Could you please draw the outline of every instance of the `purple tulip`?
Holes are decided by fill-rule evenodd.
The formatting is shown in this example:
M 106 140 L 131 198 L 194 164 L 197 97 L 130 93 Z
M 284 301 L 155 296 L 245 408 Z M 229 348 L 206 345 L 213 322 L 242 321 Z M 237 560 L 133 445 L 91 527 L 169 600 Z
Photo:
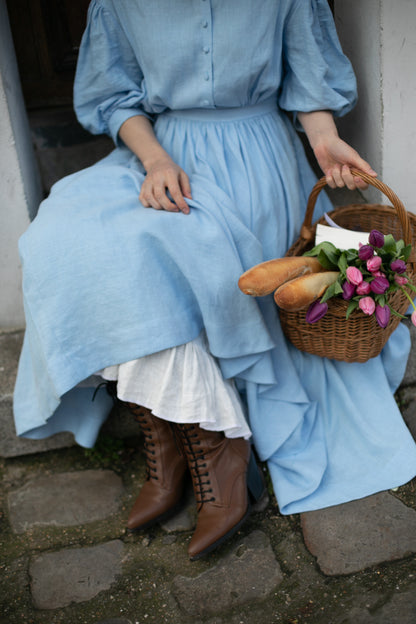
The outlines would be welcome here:
M 346 276 L 349 282 L 354 285 L 357 286 L 363 281 L 363 276 L 361 272 L 358 268 L 354 267 L 348 267 L 346 271 Z
M 355 293 L 356 287 L 355 285 L 347 281 L 345 281 L 342 285 L 343 292 L 342 296 L 344 300 L 348 300 L 352 298 L 353 297 Z
M 367 315 L 371 315 L 374 313 L 375 309 L 375 303 L 373 299 L 371 297 L 367 296 L 368 297 L 364 297 L 359 300 L 359 308 Z
M 380 248 L 383 247 L 384 243 L 384 235 L 380 232 L 377 230 L 373 230 L 370 232 L 369 239 L 369 243 L 374 247 Z
M 406 264 L 403 260 L 399 259 L 395 259 L 397 260 L 392 261 L 390 265 L 391 270 L 399 274 L 405 273 L 406 271 Z
M 371 282 L 370 286 L 372 292 L 376 294 L 382 294 L 386 292 L 386 291 L 389 287 L 389 281 L 384 277 L 377 277 Z
M 377 271 L 381 268 L 382 261 L 381 257 L 377 256 L 374 256 L 368 260 L 366 264 L 368 271 L 373 272 Z
M 360 260 L 365 261 L 366 261 L 373 257 L 374 253 L 374 248 L 370 245 L 362 245 L 359 250 L 358 253 Z
M 375 315 L 378 325 L 382 328 L 386 328 L 389 322 L 391 313 L 390 309 L 386 304 L 383 308 L 383 306 L 377 305 L 375 311 Z
M 318 300 L 309 306 L 305 319 L 309 323 L 314 323 L 318 321 L 325 315 L 328 310 L 328 303 L 322 303 Z
M 396 275 L 398 274 L 394 275 L 394 280 L 399 286 L 403 286 L 407 284 L 409 279 L 401 275 Z
M 356 294 L 359 295 L 368 295 L 371 291 L 371 287 L 369 282 L 365 281 L 363 281 L 358 287 L 357 285 Z

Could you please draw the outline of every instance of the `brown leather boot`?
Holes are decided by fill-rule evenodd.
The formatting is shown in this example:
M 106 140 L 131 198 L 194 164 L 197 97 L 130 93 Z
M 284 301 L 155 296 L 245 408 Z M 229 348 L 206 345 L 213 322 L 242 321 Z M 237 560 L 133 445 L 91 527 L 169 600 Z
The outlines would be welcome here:
M 174 514 L 180 504 L 184 490 L 185 475 L 187 468 L 187 462 L 177 443 L 173 427 L 170 423 L 154 416 L 151 411 L 131 403 L 126 404 L 135 417 L 145 438 L 144 447 L 146 458 L 147 478 L 134 504 L 127 521 L 127 529 L 132 530 L 143 529 Z
M 204 430 L 196 424 L 175 425 L 179 432 L 190 469 L 197 506 L 198 516 L 196 529 L 188 548 L 190 559 L 195 560 L 209 553 L 234 534 L 248 517 L 250 509 L 247 476 L 250 463 L 250 485 L 256 500 L 260 497 L 264 490 L 263 480 L 253 458 L 254 466 L 250 460 L 252 455 L 250 443 L 242 438 L 231 439 L 225 437 L 223 433 Z

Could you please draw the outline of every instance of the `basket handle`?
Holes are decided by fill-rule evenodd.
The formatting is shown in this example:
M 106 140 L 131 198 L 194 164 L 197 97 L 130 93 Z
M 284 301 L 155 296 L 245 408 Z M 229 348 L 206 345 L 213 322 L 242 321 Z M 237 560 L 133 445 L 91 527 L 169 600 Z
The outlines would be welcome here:
M 403 239 L 406 245 L 412 244 L 412 232 L 410 223 L 407 212 L 403 204 L 396 194 L 385 184 L 381 181 L 355 168 L 351 168 L 351 173 L 355 176 L 359 177 L 367 183 L 378 189 L 391 201 L 393 206 L 396 210 L 400 221 L 403 233 Z M 305 216 L 300 235 L 305 241 L 309 241 L 313 239 L 314 235 L 312 231 L 312 222 L 313 214 L 317 198 L 320 192 L 326 185 L 326 178 L 322 177 L 315 185 L 310 194 L 307 205 Z

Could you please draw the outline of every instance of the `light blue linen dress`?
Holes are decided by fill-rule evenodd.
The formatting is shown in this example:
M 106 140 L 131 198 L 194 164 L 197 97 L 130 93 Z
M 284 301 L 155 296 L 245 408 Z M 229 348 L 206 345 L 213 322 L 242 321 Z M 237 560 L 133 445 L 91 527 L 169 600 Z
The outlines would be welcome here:
M 109 133 L 118 147 L 100 163 L 57 182 L 20 243 L 27 328 L 15 392 L 15 415 L 18 434 L 36 439 L 63 430 L 72 431 L 80 444 L 91 446 L 112 404 L 103 388 L 92 402 L 93 388 L 77 386 L 98 370 L 193 340 L 205 328 L 211 353 L 218 358 L 224 377 L 235 377 L 247 404 L 255 445 L 262 460 L 267 460 L 281 511 L 287 514 L 333 505 L 402 484 L 416 474 L 416 447 L 403 421 L 392 394 L 403 376 L 410 343 L 406 327 L 399 327 L 380 356 L 364 364 L 345 364 L 298 352 L 283 338 L 272 296 L 256 300 L 240 293 L 236 283 L 241 273 L 258 262 L 283 255 L 300 230 L 306 199 L 315 181 L 294 128 L 297 111 L 332 110 L 337 116 L 348 112 L 355 102 L 355 81 L 351 66 L 341 51 L 326 0 L 93 0 L 81 48 L 75 86 L 75 106 L 80 122 L 94 133 Z M 160 143 L 190 176 L 193 198 L 189 215 L 144 209 L 137 200 L 145 173 L 140 163 L 118 138 L 119 126 L 132 115 L 149 115 Z M 317 213 L 328 207 L 323 199 Z

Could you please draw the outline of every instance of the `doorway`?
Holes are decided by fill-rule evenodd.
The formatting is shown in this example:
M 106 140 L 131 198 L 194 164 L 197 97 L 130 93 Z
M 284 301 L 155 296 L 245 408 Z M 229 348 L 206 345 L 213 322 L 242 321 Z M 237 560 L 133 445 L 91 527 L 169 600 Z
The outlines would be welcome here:
M 25 104 L 28 115 L 32 138 L 40 171 L 44 194 L 47 195 L 53 183 L 62 177 L 92 164 L 108 153 L 113 147 L 112 141 L 106 136 L 94 137 L 79 125 L 74 114 L 72 100 L 73 84 L 79 47 L 86 23 L 89 0 L 6 0 L 12 34 Z

